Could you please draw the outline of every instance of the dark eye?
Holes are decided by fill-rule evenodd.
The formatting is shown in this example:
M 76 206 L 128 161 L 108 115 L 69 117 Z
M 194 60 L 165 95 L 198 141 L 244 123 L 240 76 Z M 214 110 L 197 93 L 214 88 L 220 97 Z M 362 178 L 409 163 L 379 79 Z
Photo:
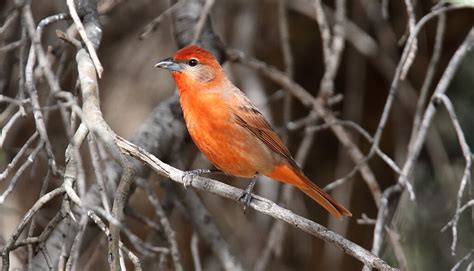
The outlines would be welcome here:
M 188 63 L 189 65 L 189 66 L 193 67 L 197 65 L 198 63 L 199 62 L 195 59 L 191 59 L 191 61 L 190 59 Z

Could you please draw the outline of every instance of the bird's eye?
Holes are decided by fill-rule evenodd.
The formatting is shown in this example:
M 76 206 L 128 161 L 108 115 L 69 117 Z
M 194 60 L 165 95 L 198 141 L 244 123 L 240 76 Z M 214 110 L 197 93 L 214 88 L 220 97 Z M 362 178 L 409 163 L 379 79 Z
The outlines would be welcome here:
M 190 59 L 188 63 L 189 65 L 189 66 L 193 67 L 197 65 L 198 63 L 199 62 L 195 59 L 191 59 L 191 61 Z

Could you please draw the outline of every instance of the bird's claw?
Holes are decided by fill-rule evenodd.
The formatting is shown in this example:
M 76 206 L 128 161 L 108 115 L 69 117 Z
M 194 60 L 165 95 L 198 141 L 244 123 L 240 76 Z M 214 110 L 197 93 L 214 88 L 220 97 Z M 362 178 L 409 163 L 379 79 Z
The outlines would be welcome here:
M 255 177 L 254 179 L 252 179 L 250 183 L 239 198 L 239 200 L 244 202 L 244 205 L 243 210 L 245 214 L 246 210 L 250 205 L 252 198 L 252 192 L 257 180 Z
M 186 190 L 189 186 L 191 186 L 193 180 L 196 175 L 197 174 L 191 171 L 187 171 L 186 173 L 185 171 L 182 177 L 183 185 Z
M 243 209 L 244 213 L 246 213 L 246 210 L 250 205 L 252 198 L 252 193 L 246 189 L 239 198 L 240 201 L 243 201 L 244 204 Z

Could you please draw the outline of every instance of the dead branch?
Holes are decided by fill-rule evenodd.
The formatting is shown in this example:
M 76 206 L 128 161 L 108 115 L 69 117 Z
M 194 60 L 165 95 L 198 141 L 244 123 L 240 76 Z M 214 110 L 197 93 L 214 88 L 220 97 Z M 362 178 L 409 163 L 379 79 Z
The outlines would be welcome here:
M 269 200 L 258 196 L 253 196 L 250 207 L 259 212 L 272 216 L 321 239 L 337 246 L 369 267 L 381 270 L 396 270 L 363 248 L 339 235 L 329 230 L 323 226 L 305 218 L 295 214 L 289 210 L 281 207 Z M 132 156 L 147 164 L 157 173 L 183 185 L 186 173 L 168 165 L 151 154 L 122 138 L 117 136 L 116 139 L 117 144 L 124 153 Z M 198 176 L 194 176 L 188 186 L 240 202 L 243 190 L 235 188 L 226 184 L 210 179 Z

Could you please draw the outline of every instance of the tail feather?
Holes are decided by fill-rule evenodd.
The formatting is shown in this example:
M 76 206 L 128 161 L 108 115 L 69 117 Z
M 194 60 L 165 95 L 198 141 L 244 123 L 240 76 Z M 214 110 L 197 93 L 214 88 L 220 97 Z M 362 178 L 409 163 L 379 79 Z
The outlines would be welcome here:
M 298 167 L 287 164 L 283 164 L 276 166 L 274 170 L 268 174 L 265 175 L 279 181 L 290 184 L 297 187 L 303 192 L 310 197 L 328 211 L 332 215 L 340 220 L 344 216 L 352 216 L 351 212 L 344 207 L 340 204 L 328 194 L 316 185 L 310 180 L 306 177 Z

